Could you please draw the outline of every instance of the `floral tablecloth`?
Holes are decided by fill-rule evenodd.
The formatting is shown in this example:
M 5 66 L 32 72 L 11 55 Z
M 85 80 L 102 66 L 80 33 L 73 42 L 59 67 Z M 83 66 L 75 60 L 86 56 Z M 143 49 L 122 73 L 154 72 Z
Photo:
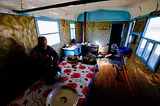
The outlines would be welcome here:
M 66 61 L 62 61 L 59 65 L 59 66 L 61 69 L 61 76 L 57 82 L 53 85 L 46 85 L 46 82 L 42 80 L 40 80 L 37 82 L 24 92 L 18 97 L 9 104 L 9 106 L 45 106 L 46 99 L 49 93 L 57 87 L 57 86 L 67 84 L 65 85 L 69 85 L 77 89 L 79 95 L 79 99 L 78 106 L 81 106 L 82 102 L 83 103 L 86 93 L 87 89 L 92 77 L 92 73 L 94 72 L 94 65 L 90 65 L 79 63 L 81 62 L 73 63 L 67 63 Z

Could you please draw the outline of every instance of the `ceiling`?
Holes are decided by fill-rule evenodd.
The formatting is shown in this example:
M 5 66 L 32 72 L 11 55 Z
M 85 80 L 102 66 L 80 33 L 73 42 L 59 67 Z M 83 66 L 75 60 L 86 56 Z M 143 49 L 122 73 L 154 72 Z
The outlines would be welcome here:
M 123 10 L 127 11 L 131 14 L 131 18 L 133 18 L 142 15 L 147 14 L 151 12 L 157 10 L 155 9 L 159 10 L 160 8 L 158 5 L 157 7 L 157 3 L 160 3 L 160 0 L 104 0 L 104 1 L 88 3 L 84 4 L 78 4 L 80 5 L 74 4 L 76 5 L 70 5 L 61 7 L 55 8 L 55 6 L 53 6 L 54 8 L 47 9 L 34 11 L 30 12 L 26 12 L 29 14 L 44 16 L 52 17 L 57 18 L 67 19 L 72 20 L 76 20 L 78 15 L 86 11 L 103 10 Z M 79 0 L 0 0 L 0 10 L 12 12 L 12 10 L 25 10 L 30 9 L 47 6 L 52 5 L 60 4 L 70 2 L 80 1 Z M 89 0 L 90 1 L 98 1 L 96 0 Z M 81 0 L 81 1 L 85 1 L 85 0 Z

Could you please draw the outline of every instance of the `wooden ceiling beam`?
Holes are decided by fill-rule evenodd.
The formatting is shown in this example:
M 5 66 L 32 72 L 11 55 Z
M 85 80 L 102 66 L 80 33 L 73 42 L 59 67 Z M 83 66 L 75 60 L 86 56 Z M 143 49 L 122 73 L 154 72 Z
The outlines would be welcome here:
M 110 1 L 108 0 L 81 0 L 79 1 L 75 1 L 69 2 L 58 4 L 57 4 L 46 6 L 35 8 L 23 10 L 13 10 L 13 12 L 19 13 L 23 13 L 37 11 L 48 9 L 54 8 L 67 7 L 65 6 L 76 5 L 85 4 L 97 2 L 106 1 Z

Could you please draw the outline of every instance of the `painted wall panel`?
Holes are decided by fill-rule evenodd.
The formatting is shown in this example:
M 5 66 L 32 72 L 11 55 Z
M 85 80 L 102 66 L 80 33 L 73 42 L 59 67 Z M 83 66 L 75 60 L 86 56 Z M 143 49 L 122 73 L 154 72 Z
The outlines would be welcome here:
M 95 44 L 97 44 L 101 47 L 99 47 L 99 52 L 108 52 L 108 48 L 107 43 L 109 43 L 110 34 L 111 22 L 87 22 L 86 25 L 86 32 L 85 41 L 88 42 Z
M 69 39 L 71 39 L 70 34 L 70 22 L 65 20 L 60 20 L 60 32 L 61 40 L 61 44 L 53 46 L 53 47 L 57 52 L 58 54 L 59 52 L 60 58 L 63 54 L 63 52 L 61 48 L 65 46 L 65 44 L 70 44 L 71 40 Z
M 141 18 L 136 20 L 135 26 L 133 32 L 142 32 L 144 30 L 145 24 L 147 20 L 146 16 L 145 18 Z
M 0 90 L 4 92 L 1 92 L 1 96 L 3 97 L 3 101 L 0 103 L 4 106 L 8 104 L 5 103 L 9 102 L 18 96 L 22 92 L 32 85 L 36 80 L 40 79 L 40 75 L 36 73 L 36 70 L 32 70 L 31 66 L 30 65 L 30 59 L 28 54 L 33 47 L 37 44 L 37 36 L 33 17 L 29 17 L 20 16 L 5 14 L 0 14 L 0 78 L 1 86 Z M 10 95 L 11 96 L 6 96 L 6 95 Z M 12 90 L 10 88 L 11 86 Z
M 82 37 L 83 27 L 83 23 L 81 22 L 76 22 L 76 38 L 77 42 L 81 43 L 82 41 Z
M 37 39 L 37 36 L 34 22 L 34 18 L 33 17 L 29 17 L 19 16 L 14 15 L 0 14 L 1 19 L 0 22 L 0 36 L 1 44 L 0 48 L 1 48 L 3 52 L 0 53 L 0 56 L 6 56 L 4 55 L 10 51 L 10 50 L 14 50 L 14 49 L 18 50 L 22 50 L 27 53 L 29 53 L 32 48 L 38 43 L 36 43 Z M 19 46 L 19 48 L 16 47 Z
M 110 21 L 108 22 L 115 21 L 129 21 L 130 19 L 130 13 L 126 11 L 120 11 L 114 10 L 116 11 L 110 10 L 99 10 L 97 11 L 87 12 L 87 17 L 86 21 L 89 22 L 105 22 Z M 84 20 L 84 14 L 82 13 L 77 17 L 77 21 L 83 22 Z

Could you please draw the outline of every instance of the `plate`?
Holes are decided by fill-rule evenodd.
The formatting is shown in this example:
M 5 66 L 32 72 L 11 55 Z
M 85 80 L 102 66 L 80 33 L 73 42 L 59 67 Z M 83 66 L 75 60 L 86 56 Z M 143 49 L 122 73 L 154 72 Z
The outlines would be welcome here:
M 48 96 L 46 102 L 46 106 L 76 106 L 78 102 L 78 93 L 76 89 L 70 86 L 66 85 L 62 85 L 58 87 L 51 91 Z
M 67 56 L 65 59 L 66 61 L 70 63 L 77 62 L 79 61 L 79 57 L 77 55 L 77 59 L 73 61 L 67 60 Z

